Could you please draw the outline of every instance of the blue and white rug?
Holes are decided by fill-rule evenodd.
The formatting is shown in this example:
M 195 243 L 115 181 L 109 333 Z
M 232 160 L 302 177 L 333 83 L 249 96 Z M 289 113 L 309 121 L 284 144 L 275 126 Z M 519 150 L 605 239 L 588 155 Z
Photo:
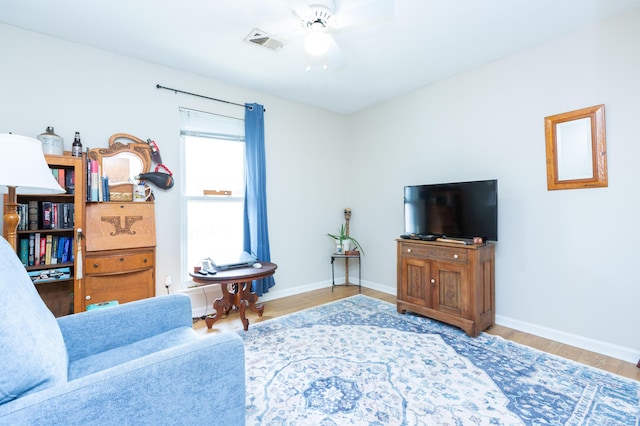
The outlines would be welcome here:
M 397 314 L 395 305 L 365 296 L 359 295 L 279 318 L 252 325 L 247 332 L 239 331 L 245 342 L 246 359 L 247 425 L 559 425 L 640 425 L 640 383 L 486 334 L 471 339 L 458 329 L 418 316 Z

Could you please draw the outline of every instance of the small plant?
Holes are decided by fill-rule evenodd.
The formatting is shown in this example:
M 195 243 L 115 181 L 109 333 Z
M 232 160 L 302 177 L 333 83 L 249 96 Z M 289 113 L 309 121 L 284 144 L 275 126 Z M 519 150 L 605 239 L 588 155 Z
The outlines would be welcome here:
M 339 230 L 339 234 L 331 234 L 329 233 L 326 235 L 335 240 L 342 246 L 343 241 L 347 240 L 352 242 L 356 248 L 360 250 L 364 254 L 362 247 L 358 241 L 354 238 L 346 234 L 346 229 L 344 224 L 342 224 Z

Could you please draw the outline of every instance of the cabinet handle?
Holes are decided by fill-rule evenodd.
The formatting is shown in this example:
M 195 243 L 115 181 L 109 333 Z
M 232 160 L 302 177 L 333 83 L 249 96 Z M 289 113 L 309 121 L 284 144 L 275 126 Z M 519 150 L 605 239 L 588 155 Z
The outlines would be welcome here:
M 435 284 L 435 279 L 431 278 L 433 279 L 430 280 L 432 284 Z
M 90 300 L 91 298 L 91 296 L 90 295 L 86 295 L 85 298 L 86 300 Z
M 410 253 L 412 252 L 412 249 L 408 248 L 410 249 L 407 249 L 407 252 Z
M 454 254 L 453 257 L 454 259 L 458 259 L 458 255 L 456 254 Z

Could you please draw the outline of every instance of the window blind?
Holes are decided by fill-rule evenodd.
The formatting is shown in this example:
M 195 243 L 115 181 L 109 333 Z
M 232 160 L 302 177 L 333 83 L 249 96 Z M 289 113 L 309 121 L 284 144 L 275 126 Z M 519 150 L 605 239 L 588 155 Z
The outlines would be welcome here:
M 184 108 L 180 108 L 181 120 L 181 136 L 188 136 L 210 138 L 222 140 L 236 141 L 245 142 L 244 119 L 236 118 L 195 110 Z

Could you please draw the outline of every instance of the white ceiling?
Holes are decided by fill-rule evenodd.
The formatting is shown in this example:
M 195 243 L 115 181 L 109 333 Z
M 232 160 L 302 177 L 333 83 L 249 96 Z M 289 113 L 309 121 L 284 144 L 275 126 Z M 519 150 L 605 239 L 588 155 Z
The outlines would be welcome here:
M 594 24 L 607 18 L 640 7 L 640 0 L 396 0 L 392 18 L 378 23 L 339 31 L 333 34 L 346 59 L 343 69 L 322 71 L 319 66 L 305 72 L 308 61 L 301 40 L 289 31 L 298 25 L 289 0 L 118 0 L 98 1 L 76 0 L 0 0 L 0 22 L 124 55 L 186 71 L 340 113 L 355 112 L 437 81 Z M 247 43 L 243 40 L 255 27 L 280 37 L 292 40 L 277 52 Z M 374 0 L 335 0 L 337 17 L 343 8 Z

